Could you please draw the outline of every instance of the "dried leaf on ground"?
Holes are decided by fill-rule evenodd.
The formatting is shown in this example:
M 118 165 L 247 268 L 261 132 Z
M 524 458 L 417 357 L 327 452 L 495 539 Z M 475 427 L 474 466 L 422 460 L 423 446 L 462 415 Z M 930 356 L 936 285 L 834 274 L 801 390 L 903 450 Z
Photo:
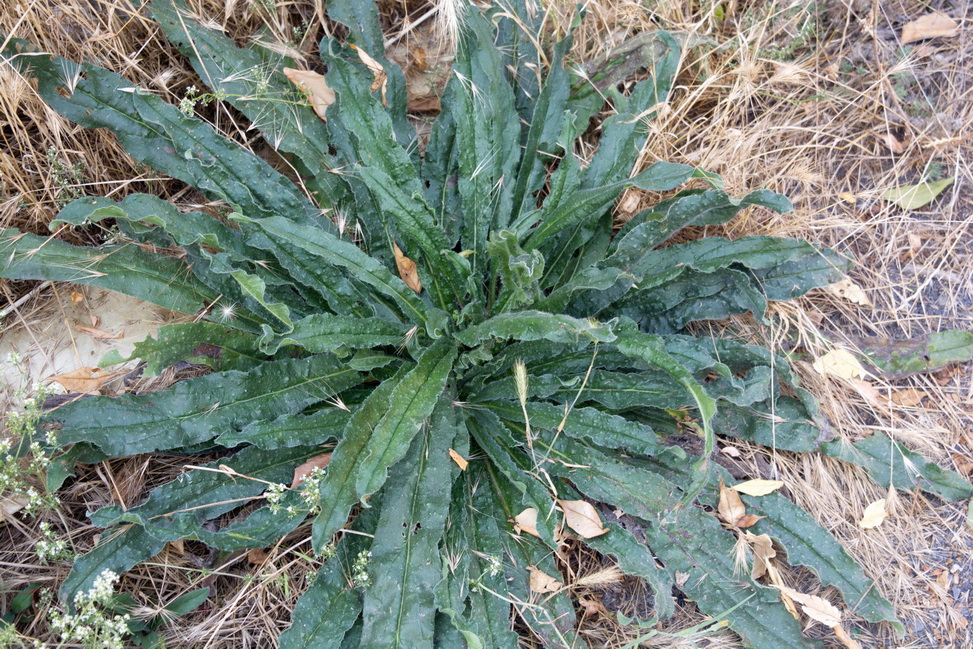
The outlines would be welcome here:
M 514 527 L 515 531 L 530 534 L 539 538 L 540 536 L 536 530 L 536 526 L 538 511 L 534 508 L 527 508 L 515 517 L 513 522 L 515 523 Z
M 11 494 L 0 497 L 0 522 L 6 521 L 6 519 L 22 509 L 30 502 L 30 499 L 23 495 Z
M 548 575 L 535 566 L 527 566 L 530 573 L 529 584 L 531 592 L 542 594 L 549 593 L 554 593 L 558 591 L 562 588 L 563 584 L 555 578 Z
M 931 203 L 934 199 L 954 182 L 954 178 L 950 177 L 937 181 L 904 186 L 883 191 L 880 196 L 905 210 L 917 210 Z
M 742 529 L 751 527 L 766 516 L 760 516 L 750 513 L 748 513 L 741 517 L 735 522 L 735 526 Z
M 876 133 L 875 136 L 889 148 L 889 150 L 896 154 L 904 153 L 906 149 L 906 143 L 900 140 L 890 133 L 886 132 L 884 133 Z
M 959 34 L 959 25 L 955 20 L 944 14 L 934 11 L 904 25 L 901 34 L 901 43 L 905 44 L 919 40 L 937 37 L 952 37 Z
M 374 78 L 370 91 L 373 92 L 381 88 L 382 100 L 382 105 L 387 105 L 387 75 L 382 65 L 376 60 L 358 47 L 352 44 L 351 46 L 356 52 L 360 59 L 373 74 Z
M 418 275 L 416 263 L 406 256 L 398 245 L 393 242 L 393 252 L 397 268 L 401 278 L 409 288 L 418 294 L 422 292 L 422 285 Z
M 334 90 L 329 87 L 324 76 L 315 72 L 284 67 L 283 71 L 286 77 L 299 88 L 308 93 L 309 98 L 312 108 L 322 121 L 327 121 L 326 112 L 327 108 L 337 100 Z
M 812 367 L 820 374 L 825 376 L 829 375 L 844 379 L 862 378 L 865 374 L 865 370 L 855 356 L 850 352 L 844 349 L 836 349 L 813 361 Z
M 731 488 L 727 488 L 723 483 L 721 478 L 720 483 L 720 494 L 718 508 L 718 512 L 721 518 L 728 523 L 734 524 L 746 514 L 746 509 L 738 493 Z
M 119 375 L 119 372 L 110 372 L 101 368 L 89 367 L 82 367 L 70 372 L 45 378 L 44 380 L 57 382 L 70 392 L 74 392 L 86 394 L 98 394 L 100 389 L 108 382 Z
M 583 500 L 575 500 L 571 501 L 559 500 L 558 503 L 563 510 L 568 527 L 583 538 L 587 539 L 597 537 L 609 531 L 604 527 L 597 511 L 591 503 Z
M 864 306 L 872 306 L 872 303 L 862 288 L 849 279 L 845 279 L 841 281 L 827 286 L 826 290 L 832 294 L 847 301 Z
M 76 324 L 76 329 L 80 332 L 85 333 L 97 340 L 110 340 L 121 339 L 124 335 L 124 330 L 116 334 L 112 334 L 99 329 L 78 324 Z
M 468 463 L 467 459 L 463 457 L 460 453 L 451 448 L 449 450 L 449 454 L 451 458 L 459 467 L 463 471 L 467 470 Z
M 78 304 L 84 300 L 84 294 L 78 291 L 72 291 L 70 295 L 72 304 Z
M 784 482 L 776 480 L 752 479 L 730 487 L 730 489 L 748 495 L 758 497 L 770 494 L 784 486 Z
M 291 489 L 295 488 L 301 485 L 306 479 L 309 474 L 316 469 L 323 469 L 327 467 L 331 459 L 332 453 L 328 452 L 311 458 L 299 466 L 295 469 Z
M 753 552 L 754 561 L 751 573 L 751 577 L 756 580 L 765 575 L 768 571 L 770 560 L 777 556 L 773 546 L 772 540 L 768 534 L 755 535 L 747 531 L 744 536 L 749 543 Z
M 270 558 L 270 554 L 263 548 L 254 548 L 248 551 L 247 556 L 248 562 L 253 565 L 265 565 Z
M 877 527 L 883 523 L 888 514 L 886 507 L 887 502 L 884 497 L 868 505 L 865 510 L 862 518 L 859 522 L 859 527 L 863 529 L 871 529 Z
M 901 390 L 892 393 L 891 398 L 892 402 L 899 406 L 910 407 L 918 405 L 928 396 L 927 392 L 912 388 Z
M 780 591 L 798 603 L 802 604 L 802 609 L 808 617 L 829 627 L 834 627 L 839 625 L 841 620 L 841 613 L 839 609 L 823 598 L 806 594 L 782 585 L 775 585 Z

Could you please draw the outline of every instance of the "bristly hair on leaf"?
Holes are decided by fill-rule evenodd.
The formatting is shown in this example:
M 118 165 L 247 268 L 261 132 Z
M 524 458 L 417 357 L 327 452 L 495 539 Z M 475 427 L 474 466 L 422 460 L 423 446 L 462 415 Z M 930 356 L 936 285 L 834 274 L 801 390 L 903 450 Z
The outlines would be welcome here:
M 549 46 L 535 2 L 509 0 L 489 9 L 446 0 L 435 11 L 456 39 L 456 55 L 438 116 L 423 147 L 408 118 L 405 76 L 386 56 L 375 5 L 357 0 L 332 0 L 326 9 L 346 38 L 323 37 L 318 50 L 322 101 L 291 101 L 296 62 L 267 48 L 241 48 L 217 29 L 191 19 L 185 0 L 150 0 L 146 5 L 168 39 L 188 57 L 213 94 L 270 131 L 287 173 L 230 141 L 212 126 L 92 62 L 76 64 L 11 37 L 0 54 L 4 64 L 35 80 L 41 98 L 82 127 L 111 129 L 134 158 L 230 207 L 226 222 L 178 208 L 152 195 L 80 198 L 60 210 L 55 225 L 82 226 L 110 218 L 122 241 L 89 248 L 11 230 L 0 232 L 0 277 L 74 282 L 114 289 L 196 318 L 162 327 L 133 352 L 151 374 L 181 361 L 206 362 L 214 371 L 155 393 L 79 399 L 48 413 L 39 442 L 86 460 L 158 452 L 218 455 L 218 459 L 150 492 L 139 505 L 104 507 L 90 515 L 103 540 L 75 562 L 59 593 L 68 606 L 106 570 L 121 574 L 176 540 L 193 540 L 224 552 L 266 547 L 289 535 L 309 536 L 324 565 L 295 608 L 281 648 L 512 648 L 527 633 L 538 646 L 582 648 L 570 572 L 560 573 L 555 550 L 569 536 L 616 562 L 618 571 L 644 579 L 654 592 L 654 619 L 672 616 L 674 588 L 758 649 L 816 647 L 787 608 L 779 561 L 810 568 L 843 598 L 842 611 L 902 629 L 892 607 L 832 535 L 778 490 L 736 491 L 712 452 L 719 437 L 732 437 L 790 452 L 819 452 L 864 466 L 886 488 L 921 489 L 949 500 L 970 497 L 971 484 L 884 436 L 823 442 L 814 399 L 797 382 L 785 357 L 733 340 L 696 335 L 691 323 L 748 313 L 766 319 L 768 301 L 788 300 L 841 279 L 850 262 L 842 255 L 801 240 L 754 236 L 667 243 L 685 227 L 724 224 L 749 207 L 788 212 L 789 200 L 766 189 L 731 197 L 707 171 L 667 161 L 636 169 L 654 109 L 666 101 L 679 69 L 679 42 L 661 29 L 635 50 L 649 76 L 631 85 L 608 62 L 597 77 L 583 78 L 564 65 L 572 34 Z M 614 230 L 613 206 L 629 187 L 670 196 Z M 760 538 L 760 570 L 734 566 L 734 547 L 746 550 Z M 580 137 L 599 140 L 587 166 L 574 154 Z M 312 479 L 295 481 L 295 469 L 316 464 Z M 736 503 L 732 517 L 724 512 L 728 492 Z M 548 578 L 540 598 L 537 574 Z M 180 248 L 179 258 L 155 253 Z

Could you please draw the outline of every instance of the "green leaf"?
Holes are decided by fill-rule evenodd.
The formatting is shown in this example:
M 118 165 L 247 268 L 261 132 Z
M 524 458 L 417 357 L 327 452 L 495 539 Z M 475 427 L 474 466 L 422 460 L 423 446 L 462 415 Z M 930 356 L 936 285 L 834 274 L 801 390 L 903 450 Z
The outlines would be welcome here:
M 178 539 L 178 534 L 159 537 L 151 534 L 139 525 L 123 525 L 111 530 L 104 532 L 98 545 L 87 553 L 76 559 L 70 572 L 62 584 L 59 593 L 60 599 L 72 610 L 76 593 L 89 591 L 98 577 L 105 571 L 109 571 L 120 574 L 130 569 L 140 562 L 148 559 L 161 552 L 167 541 Z
M 528 341 L 546 339 L 554 342 L 571 343 L 582 341 L 611 342 L 616 338 L 611 324 L 536 311 L 520 311 L 497 315 L 480 324 L 455 334 L 456 339 L 470 347 L 490 338 L 505 340 L 510 339 Z
M 444 395 L 439 400 L 428 425 L 415 439 L 409 452 L 392 470 L 385 493 L 382 513 L 375 531 L 370 568 L 373 584 L 364 596 L 362 644 L 375 649 L 386 647 L 416 649 L 433 646 L 434 617 L 428 613 L 434 610 L 434 588 L 442 578 L 439 550 L 439 542 L 444 532 L 450 492 L 445 486 L 449 484 L 452 461 L 448 452 L 457 430 L 451 398 Z
M 181 313 L 192 314 L 214 304 L 220 296 L 193 276 L 182 262 L 172 258 L 146 252 L 133 245 L 107 246 L 100 248 L 77 247 L 60 241 L 8 229 L 0 231 L 0 277 L 10 279 L 36 279 L 71 282 L 115 290 Z M 247 314 L 243 314 L 234 324 L 239 325 L 247 318 Z M 251 321 L 246 324 L 256 329 L 259 322 Z
M 356 481 L 356 489 L 360 498 L 377 491 L 385 481 L 387 469 L 403 457 L 417 432 L 431 413 L 444 389 L 457 353 L 454 343 L 445 338 L 436 342 L 421 355 L 415 368 L 406 375 L 389 398 L 388 410 L 372 431 L 367 450 L 359 462 L 359 474 Z
M 526 251 L 537 248 L 546 240 L 556 234 L 572 227 L 593 215 L 597 218 L 604 211 L 608 209 L 621 190 L 633 186 L 648 191 L 663 191 L 675 188 L 686 180 L 692 175 L 693 169 L 685 165 L 662 162 L 658 162 L 632 178 L 597 187 L 581 189 L 573 193 L 549 213 L 542 209 L 528 225 L 532 225 L 538 219 L 541 223 L 534 229 L 527 231 L 523 229 L 517 230 L 521 236 L 528 235 L 523 247 Z
M 923 183 L 884 190 L 880 195 L 885 199 L 906 210 L 917 210 L 931 203 L 940 193 L 953 184 L 955 178 L 951 177 L 936 181 Z
M 835 538 L 806 512 L 778 492 L 767 496 L 756 498 L 745 497 L 748 512 L 768 517 L 759 521 L 751 530 L 756 534 L 768 534 L 787 550 L 787 562 L 791 565 L 803 565 L 813 570 L 824 584 L 834 586 L 840 590 L 843 598 L 855 614 L 873 623 L 890 622 L 899 634 L 904 633 L 904 628 L 897 618 L 893 607 L 881 594 L 876 584 L 866 576 L 863 570 Z
M 286 177 L 273 170 L 266 162 L 224 137 L 208 124 L 182 113 L 177 107 L 146 91 L 132 86 L 124 77 L 89 63 L 79 65 L 56 56 L 35 54 L 27 42 L 12 38 L 2 54 L 21 72 L 38 80 L 38 92 L 49 105 L 75 123 L 90 128 L 108 127 L 116 134 L 122 146 L 135 158 L 162 173 L 179 179 L 211 195 L 224 199 L 238 210 L 255 218 L 286 214 L 296 222 L 322 224 L 317 210 Z
M 156 376 L 164 369 L 182 360 L 208 365 L 217 370 L 247 370 L 264 360 L 264 355 L 258 351 L 258 338 L 252 334 L 234 330 L 223 324 L 206 322 L 165 324 L 156 331 L 156 338 L 149 337 L 135 345 L 129 359 L 139 359 L 147 362 L 142 372 L 146 376 Z
M 294 154 L 312 176 L 309 185 L 319 204 L 325 207 L 343 194 L 342 184 L 332 172 L 333 160 L 328 151 L 328 134 L 324 123 L 311 111 L 295 103 L 299 96 L 280 70 L 288 64 L 284 57 L 270 52 L 236 47 L 232 39 L 213 29 L 207 28 L 192 19 L 183 0 L 155 1 L 150 4 L 152 15 L 168 38 L 190 61 L 202 80 L 216 92 L 222 91 L 227 102 L 240 111 L 264 134 L 264 139 L 277 150 Z
M 205 587 L 190 591 L 176 598 L 164 607 L 165 610 L 177 616 L 186 615 L 201 606 L 208 598 L 210 594 L 210 587 Z
M 956 473 L 942 468 L 882 434 L 875 434 L 853 443 L 843 438 L 820 444 L 820 450 L 825 454 L 866 468 L 870 477 L 875 483 L 885 487 L 893 486 L 900 489 L 911 491 L 918 487 L 924 491 L 935 494 L 948 501 L 962 500 L 973 495 L 973 485 Z
M 189 446 L 210 440 L 234 426 L 241 428 L 251 422 L 299 412 L 309 405 L 323 401 L 360 382 L 361 376 L 330 356 L 322 355 L 304 359 L 269 362 L 249 372 L 227 371 L 181 382 L 162 392 L 138 396 L 128 394 L 116 398 L 94 397 L 71 402 L 52 412 L 49 419 L 60 423 L 59 443 L 90 442 L 112 456 L 121 456 Z
M 324 314 L 314 314 L 296 322 L 292 331 L 276 339 L 264 346 L 265 353 L 274 354 L 283 346 L 294 345 L 302 348 L 311 353 L 322 353 L 344 348 L 353 349 L 386 346 L 402 346 L 406 341 L 406 330 L 403 326 L 377 318 L 361 318 Z
M 937 370 L 953 362 L 966 362 L 973 359 L 973 333 L 966 331 L 950 330 L 936 333 L 924 338 L 890 341 L 867 339 L 861 341 L 870 361 L 884 372 L 895 373 L 905 373 Z
M 341 439 L 335 449 L 325 477 L 321 484 L 321 510 L 314 522 L 313 541 L 316 549 L 323 547 L 344 524 L 352 506 L 380 489 L 387 477 L 387 470 L 402 458 L 425 420 L 431 413 L 444 387 L 456 355 L 456 347 L 444 337 L 424 351 L 414 369 L 402 369 L 396 376 L 381 383 L 352 415 Z
M 322 444 L 339 437 L 347 424 L 350 413 L 339 408 L 326 408 L 309 415 L 285 415 L 274 419 L 254 422 L 246 425 L 240 430 L 231 430 L 223 433 L 214 441 L 226 447 L 232 447 L 244 444 L 250 444 L 265 450 L 273 450 L 305 445 Z
M 655 559 L 647 547 L 636 539 L 633 533 L 616 523 L 608 522 L 603 526 L 610 531 L 606 534 L 585 540 L 586 544 L 601 554 L 612 556 L 621 570 L 626 574 L 644 578 L 652 589 L 654 596 L 654 615 L 660 619 L 669 619 L 675 611 L 674 601 L 671 592 L 673 585 L 672 577 L 663 569 L 657 566 Z

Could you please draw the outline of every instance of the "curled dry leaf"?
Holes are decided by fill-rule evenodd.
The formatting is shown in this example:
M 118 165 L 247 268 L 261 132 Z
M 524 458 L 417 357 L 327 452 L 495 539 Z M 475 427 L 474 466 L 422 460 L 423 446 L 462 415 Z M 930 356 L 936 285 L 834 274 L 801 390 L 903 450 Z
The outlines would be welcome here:
M 451 458 L 459 467 L 462 471 L 466 470 L 468 465 L 468 461 L 459 453 L 450 447 L 449 454 Z
M 771 561 L 776 555 L 771 538 L 768 534 L 756 535 L 746 531 L 745 538 L 752 548 L 754 560 L 751 572 L 751 576 L 755 581 L 766 574 Z
M 559 500 L 558 503 L 564 512 L 566 524 L 576 533 L 583 538 L 587 539 L 597 537 L 609 531 L 604 527 L 597 511 L 591 503 L 583 500 L 575 500 L 571 501 Z
M 900 140 L 890 133 L 886 132 L 884 133 L 876 133 L 875 137 L 887 146 L 889 150 L 896 154 L 904 153 L 906 149 L 906 143 Z
M 836 296 L 858 305 L 867 306 L 872 306 L 872 303 L 861 287 L 853 282 L 849 278 L 844 280 L 834 283 L 826 287 L 826 290 Z
M 80 324 L 76 324 L 76 329 L 80 332 L 85 333 L 97 340 L 110 340 L 119 339 L 124 336 L 124 330 L 121 332 L 116 334 L 112 334 L 93 327 L 88 327 Z
M 824 376 L 833 376 L 844 379 L 864 378 L 865 370 L 857 359 L 850 351 L 840 348 L 834 350 L 815 360 L 812 365 L 816 372 Z
M 393 251 L 396 264 L 398 270 L 401 278 L 406 284 L 411 289 L 418 294 L 422 292 L 422 285 L 418 275 L 416 263 L 406 256 L 397 244 L 393 243 Z
M 270 560 L 270 554 L 263 548 L 254 548 L 248 551 L 247 556 L 248 562 L 253 565 L 264 565 Z
M 937 12 L 932 12 L 902 26 L 901 41 L 905 44 L 919 40 L 936 37 L 952 37 L 959 34 L 959 25 L 955 20 L 944 14 Z
M 718 508 L 718 512 L 721 518 L 728 523 L 734 524 L 746 514 L 745 506 L 740 498 L 739 494 L 731 488 L 727 489 L 720 478 L 720 494 Z
M 387 90 L 387 75 L 382 65 L 376 60 L 361 49 L 352 44 L 351 46 L 356 52 L 360 59 L 373 74 L 374 78 L 370 91 L 373 92 L 381 88 L 382 100 L 382 105 L 387 105 L 387 100 L 386 96 Z
M 859 527 L 863 529 L 871 529 L 877 527 L 883 523 L 888 514 L 886 507 L 887 503 L 886 499 L 882 498 L 868 505 L 865 510 L 862 518 L 859 522 Z
M 86 394 L 98 394 L 100 390 L 107 382 L 120 375 L 120 372 L 110 372 L 100 368 L 88 367 L 82 367 L 70 372 L 45 378 L 44 380 L 57 382 L 68 391 Z
M 752 479 L 730 487 L 734 491 L 755 497 L 764 496 L 774 492 L 784 486 L 784 482 L 776 480 Z
M 891 394 L 891 401 L 897 405 L 908 407 L 918 406 L 928 395 L 927 392 L 911 388 L 910 389 L 900 390 Z
M 530 573 L 529 584 L 531 592 L 542 594 L 549 593 L 554 593 L 558 591 L 562 588 L 563 584 L 555 578 L 548 575 L 535 566 L 527 566 Z
M 29 498 L 23 495 L 13 494 L 9 494 L 0 498 L 0 522 L 6 521 L 6 519 L 22 509 L 30 502 Z
M 766 518 L 766 516 L 760 516 L 748 513 L 738 519 L 734 524 L 737 527 L 743 529 L 748 528 L 752 526 L 761 519 Z
M 523 532 L 538 537 L 540 537 L 536 529 L 538 511 L 534 508 L 528 508 L 516 516 L 513 522 L 515 523 L 514 528 L 518 533 Z
M 332 453 L 328 452 L 311 458 L 297 467 L 294 471 L 293 480 L 291 486 L 292 489 L 301 485 L 312 471 L 316 469 L 323 469 L 328 466 L 331 459 Z
M 775 587 L 795 601 L 802 604 L 802 609 L 808 617 L 829 627 L 834 627 L 839 625 L 841 620 L 841 611 L 821 597 L 814 596 L 803 593 L 782 585 L 775 585 Z
M 328 86 L 323 75 L 315 72 L 284 67 L 283 72 L 288 79 L 303 91 L 307 93 L 312 107 L 321 120 L 327 121 L 326 112 L 327 108 L 336 101 L 335 92 Z

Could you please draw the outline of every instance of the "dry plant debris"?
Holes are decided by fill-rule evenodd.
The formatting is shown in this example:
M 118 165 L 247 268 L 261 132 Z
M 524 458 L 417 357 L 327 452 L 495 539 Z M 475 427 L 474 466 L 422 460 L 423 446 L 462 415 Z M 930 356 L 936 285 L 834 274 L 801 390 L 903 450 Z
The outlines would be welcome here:
M 966 3 L 943 3 L 950 23 L 907 2 L 867 3 L 825 2 L 809 10 L 804 2 L 769 2 L 762 8 L 733 4 L 705 12 L 686 3 L 671 3 L 646 10 L 629 2 L 588 2 L 591 21 L 579 35 L 575 55 L 579 61 L 595 60 L 629 36 L 659 24 L 681 31 L 690 48 L 677 101 L 646 125 L 657 136 L 645 159 L 687 160 L 719 172 L 738 190 L 752 177 L 797 199 L 798 218 L 753 213 L 727 226 L 728 234 L 785 234 L 843 246 L 860 260 L 855 281 L 874 298 L 874 310 L 862 314 L 859 303 L 822 294 L 776 311 L 777 323 L 768 335 L 745 321 L 725 325 L 754 340 L 768 338 L 778 349 L 801 349 L 816 358 L 830 350 L 825 335 L 853 345 L 863 336 L 902 342 L 946 327 L 973 327 L 973 283 L 968 272 L 973 256 L 968 132 L 972 122 L 969 33 L 956 27 L 970 20 Z M 752 475 L 783 478 L 803 505 L 848 543 L 850 551 L 868 565 L 888 566 L 874 575 L 907 620 L 907 638 L 895 642 L 887 629 L 859 627 L 859 641 L 866 647 L 965 647 L 971 645 L 971 540 L 965 512 L 909 493 L 898 496 L 911 516 L 896 516 L 862 536 L 851 512 L 881 496 L 858 471 L 834 461 L 776 453 L 768 457 L 743 450 Z M 2 224 L 43 231 L 63 190 L 45 156 L 52 145 L 68 163 L 84 162 L 84 192 L 120 195 L 162 185 L 188 206 L 206 205 L 207 200 L 136 166 L 107 132 L 79 130 L 45 108 L 23 80 L 0 69 L 0 109 L 5 128 L 0 155 Z M 127 592 L 157 593 L 163 602 L 185 591 L 200 564 L 224 576 L 210 581 L 219 597 L 203 615 L 186 618 L 168 632 L 177 646 L 235 647 L 265 644 L 287 624 L 278 612 L 288 609 L 312 567 L 300 545 L 275 570 L 247 579 L 238 557 L 216 558 L 164 550 L 153 567 L 140 567 L 123 579 Z M 161 42 L 148 17 L 123 0 L 94 11 L 90 2 L 6 4 L 0 9 L 0 32 L 16 34 L 77 59 L 99 59 L 177 104 L 186 86 L 199 81 L 176 51 Z M 885 400 L 913 409 L 926 399 L 923 410 L 880 409 L 848 384 L 823 380 L 805 364 L 804 384 L 823 399 L 823 412 L 843 436 L 857 438 L 881 429 L 932 456 L 970 458 L 973 374 L 967 361 L 955 373 L 876 377 L 873 389 Z M 178 459 L 162 457 L 111 462 L 97 470 L 82 467 L 61 502 L 67 534 L 82 550 L 93 541 L 84 510 L 116 500 L 138 502 L 149 489 L 180 470 Z M 279 12 L 265 12 L 255 3 L 196 2 L 200 12 L 242 41 L 264 27 L 284 44 L 306 20 L 312 32 L 295 43 L 298 55 L 318 31 L 319 3 L 295 2 Z M 933 201 L 933 208 L 907 213 L 876 199 L 888 188 L 922 184 L 940 169 L 957 181 Z M 1 549 L 6 564 L 29 565 L 36 525 L 6 531 Z M 30 569 L 1 569 L 4 583 L 19 589 L 36 580 L 55 582 L 65 575 L 64 567 L 31 565 Z M 396 48 L 410 41 L 407 21 L 421 11 L 391 2 L 382 4 L 389 35 L 405 32 Z M 208 115 L 232 134 L 243 135 L 238 114 L 214 105 Z M 602 624 L 591 629 L 611 647 L 624 644 L 627 631 Z M 689 605 L 672 629 L 691 627 L 694 613 Z M 708 638 L 713 646 L 736 647 L 731 635 Z M 408 53 L 419 72 L 428 47 Z M 83 240 L 92 234 L 65 230 L 61 236 Z M 4 287 L 11 303 L 24 287 Z M 261 142 L 244 143 L 266 153 Z M 917 48 L 910 41 L 930 38 Z

